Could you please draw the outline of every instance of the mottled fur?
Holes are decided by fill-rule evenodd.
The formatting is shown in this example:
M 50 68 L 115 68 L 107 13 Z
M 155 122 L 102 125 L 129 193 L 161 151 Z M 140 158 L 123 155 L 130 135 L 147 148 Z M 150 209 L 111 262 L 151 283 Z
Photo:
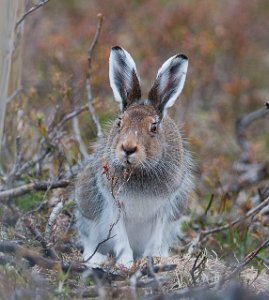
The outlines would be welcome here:
M 131 73 L 127 80 L 134 80 L 125 85 L 125 79 L 121 77 L 121 73 L 117 73 L 115 77 L 117 81 L 111 83 L 113 90 L 119 86 L 118 98 L 122 94 L 122 114 L 119 120 L 116 120 L 105 138 L 99 142 L 94 156 L 77 179 L 75 194 L 78 208 L 77 213 L 77 226 L 84 249 L 84 258 L 87 259 L 93 252 L 98 243 L 105 239 L 112 224 L 118 221 L 113 228 L 112 233 L 115 237 L 103 244 L 89 262 L 90 265 L 97 265 L 104 261 L 108 252 L 112 252 L 120 262 L 129 267 L 135 259 L 145 256 L 167 256 L 170 247 L 177 243 L 177 238 L 180 233 L 179 221 L 185 210 L 188 196 L 193 187 L 190 156 L 184 145 L 179 129 L 170 117 L 164 113 L 165 103 L 159 103 L 162 99 L 148 100 L 140 101 L 140 88 L 134 62 L 129 62 L 131 55 L 124 56 L 125 50 L 118 47 L 112 49 L 111 58 L 119 56 L 121 63 Z M 110 58 L 110 80 L 112 80 L 115 72 Z M 169 65 L 166 69 L 161 69 L 165 76 L 170 76 Z M 176 66 L 179 71 L 181 66 L 173 60 L 173 73 Z M 181 89 L 184 82 L 177 82 Z M 172 77 L 173 87 L 177 84 Z M 166 91 L 166 97 L 165 101 L 169 102 Z M 156 81 L 163 79 L 157 77 Z M 178 93 L 176 89 L 172 94 Z

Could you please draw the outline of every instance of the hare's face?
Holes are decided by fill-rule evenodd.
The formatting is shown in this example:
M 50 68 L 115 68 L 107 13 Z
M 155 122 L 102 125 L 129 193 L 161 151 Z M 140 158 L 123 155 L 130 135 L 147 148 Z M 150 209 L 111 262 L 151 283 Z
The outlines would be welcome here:
M 116 122 L 117 130 L 117 134 L 113 141 L 112 150 L 114 150 L 115 159 L 122 165 L 128 167 L 138 167 L 138 166 L 146 168 L 151 166 L 157 163 L 161 157 L 162 151 L 161 139 L 162 135 L 159 125 L 160 119 L 156 111 L 152 106 L 144 105 L 138 105 L 134 104 L 127 109 L 119 118 Z
M 142 101 L 139 79 L 134 61 L 128 52 L 118 46 L 112 48 L 109 61 L 109 73 L 110 83 L 116 100 L 121 103 L 122 114 L 121 118 L 117 120 L 114 128 L 118 126 L 117 130 L 112 130 L 109 141 L 114 162 L 118 162 L 122 165 L 134 167 L 140 166 L 148 168 L 154 164 L 158 163 L 166 147 L 165 124 L 162 119 L 166 112 L 167 108 L 171 107 L 183 89 L 188 65 L 188 60 L 186 56 L 182 54 L 176 55 L 167 60 L 158 71 L 156 80 L 149 93 L 147 100 Z

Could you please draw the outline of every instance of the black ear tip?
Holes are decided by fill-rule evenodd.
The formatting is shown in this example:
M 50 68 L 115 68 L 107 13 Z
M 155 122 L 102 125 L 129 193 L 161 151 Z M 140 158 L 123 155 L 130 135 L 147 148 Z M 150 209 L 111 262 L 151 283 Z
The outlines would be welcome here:
M 180 54 L 176 55 L 176 58 L 185 59 L 183 60 L 188 60 L 188 57 L 184 54 Z
M 115 46 L 113 47 L 112 48 L 113 51 L 119 51 L 123 49 L 119 46 Z

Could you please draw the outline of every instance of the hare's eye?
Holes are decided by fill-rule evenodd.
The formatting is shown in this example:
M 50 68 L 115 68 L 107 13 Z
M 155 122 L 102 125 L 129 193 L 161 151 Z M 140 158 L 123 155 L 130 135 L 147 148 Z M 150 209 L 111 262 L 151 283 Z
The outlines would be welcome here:
M 158 124 L 159 123 L 156 122 L 152 123 L 150 129 L 151 133 L 156 133 L 157 132 Z
M 122 122 L 122 118 L 118 118 L 117 123 L 117 125 L 120 129 Z

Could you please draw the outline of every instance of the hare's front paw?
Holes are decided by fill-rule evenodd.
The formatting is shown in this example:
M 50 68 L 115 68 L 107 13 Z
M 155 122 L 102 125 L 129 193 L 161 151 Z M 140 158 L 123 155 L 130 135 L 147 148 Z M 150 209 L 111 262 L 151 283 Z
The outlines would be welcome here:
M 130 269 L 133 265 L 134 264 L 133 253 L 131 249 L 127 250 L 123 250 L 118 259 L 117 260 L 117 264 L 122 265 L 127 268 Z
M 97 252 L 89 261 L 88 258 L 89 258 L 91 254 L 88 255 L 84 254 L 84 260 L 86 261 L 86 265 L 89 267 L 93 268 L 97 268 L 103 265 L 107 260 L 107 256 L 101 254 Z
M 132 265 L 133 267 L 134 261 L 134 260 L 130 258 L 126 258 L 122 259 L 118 259 L 117 262 L 118 265 L 123 266 L 126 268 L 131 269 Z

